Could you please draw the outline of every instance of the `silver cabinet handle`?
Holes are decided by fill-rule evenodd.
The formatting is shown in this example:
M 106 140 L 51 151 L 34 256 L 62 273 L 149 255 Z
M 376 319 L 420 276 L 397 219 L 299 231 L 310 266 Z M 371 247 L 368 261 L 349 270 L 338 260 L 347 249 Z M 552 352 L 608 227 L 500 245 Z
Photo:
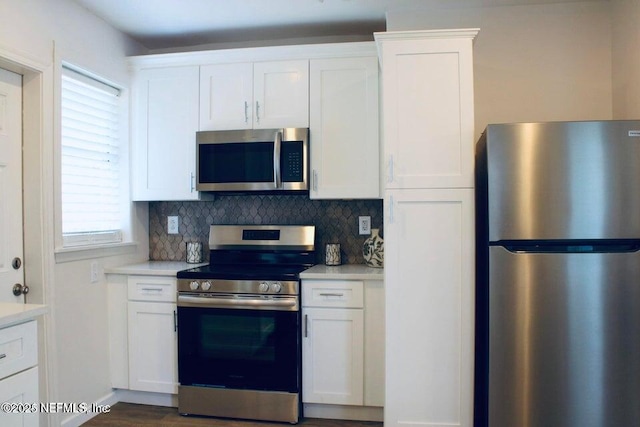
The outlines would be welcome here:
M 345 295 L 342 293 L 321 293 L 318 295 L 322 296 L 329 297 L 342 297 Z
M 304 333 L 304 337 L 307 338 L 308 336 L 308 315 L 305 314 L 304 319 L 305 317 L 304 324 L 304 328 L 305 332 Z
M 256 122 L 259 123 L 260 123 L 260 108 L 259 101 L 256 101 Z
M 394 223 L 394 202 L 392 194 L 389 198 L 389 221 L 390 223 Z
M 161 292 L 162 290 L 162 288 L 141 288 L 142 291 L 148 291 Z
M 249 106 L 247 100 L 246 102 L 245 100 L 244 105 L 245 123 L 248 123 L 248 110 Z
M 0 360 L 6 358 L 7 356 L 7 354 L 3 353 L 4 354 L 0 354 Z
M 195 176 L 193 172 L 191 172 L 190 175 L 190 192 L 194 192 L 195 188 Z
M 273 162 L 274 168 L 274 182 L 275 188 L 282 188 L 281 173 L 281 166 L 280 162 L 283 130 L 278 130 L 275 135 L 274 140 Z
M 314 169 L 313 172 L 313 184 L 312 186 L 314 191 L 317 192 L 318 190 L 318 174 L 317 170 Z

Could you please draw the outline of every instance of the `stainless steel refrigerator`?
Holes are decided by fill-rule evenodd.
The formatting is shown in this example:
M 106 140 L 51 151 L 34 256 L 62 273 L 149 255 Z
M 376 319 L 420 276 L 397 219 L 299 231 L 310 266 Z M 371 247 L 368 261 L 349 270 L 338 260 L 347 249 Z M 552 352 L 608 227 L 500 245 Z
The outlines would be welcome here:
M 640 427 L 640 121 L 594 121 L 489 125 L 477 145 L 477 239 L 475 427 Z

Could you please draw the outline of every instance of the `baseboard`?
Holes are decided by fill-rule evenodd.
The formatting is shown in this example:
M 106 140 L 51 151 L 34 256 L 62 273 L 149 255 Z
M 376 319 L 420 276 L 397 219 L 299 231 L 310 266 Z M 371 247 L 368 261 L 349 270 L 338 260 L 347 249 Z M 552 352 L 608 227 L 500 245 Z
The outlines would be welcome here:
M 101 408 L 107 409 L 115 404 L 119 401 L 115 392 L 111 392 L 100 399 L 92 403 L 87 413 L 74 414 L 68 417 L 61 422 L 61 427 L 78 427 L 80 426 L 94 417 L 100 414 L 100 412 L 91 411 L 92 409 Z
M 311 418 L 334 419 L 347 420 L 368 421 L 383 422 L 384 418 L 384 411 L 382 407 L 367 407 L 340 405 L 335 405 L 315 404 L 305 403 L 303 406 L 303 414 L 305 418 Z

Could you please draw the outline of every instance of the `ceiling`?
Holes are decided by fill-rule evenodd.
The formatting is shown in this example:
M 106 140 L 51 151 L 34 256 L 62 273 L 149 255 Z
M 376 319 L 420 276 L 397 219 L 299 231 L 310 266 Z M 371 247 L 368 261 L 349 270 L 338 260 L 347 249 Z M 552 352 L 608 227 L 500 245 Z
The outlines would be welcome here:
M 434 8 L 452 8 L 486 6 L 520 5 L 527 3 L 554 3 L 580 0 L 152 0 L 74 0 L 116 28 L 132 37 L 149 49 L 159 49 L 215 43 L 243 42 L 255 40 L 332 36 L 370 35 L 375 31 L 385 31 L 386 12 L 398 12 Z

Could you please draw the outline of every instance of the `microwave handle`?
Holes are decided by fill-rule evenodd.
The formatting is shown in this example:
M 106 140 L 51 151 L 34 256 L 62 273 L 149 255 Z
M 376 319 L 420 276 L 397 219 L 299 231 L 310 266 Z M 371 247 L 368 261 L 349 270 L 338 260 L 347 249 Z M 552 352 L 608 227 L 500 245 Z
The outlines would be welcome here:
M 281 155 L 282 135 L 282 130 L 278 130 L 275 135 L 274 142 L 273 162 L 274 170 L 274 184 L 276 189 L 282 187 L 281 176 L 281 168 L 280 159 Z

